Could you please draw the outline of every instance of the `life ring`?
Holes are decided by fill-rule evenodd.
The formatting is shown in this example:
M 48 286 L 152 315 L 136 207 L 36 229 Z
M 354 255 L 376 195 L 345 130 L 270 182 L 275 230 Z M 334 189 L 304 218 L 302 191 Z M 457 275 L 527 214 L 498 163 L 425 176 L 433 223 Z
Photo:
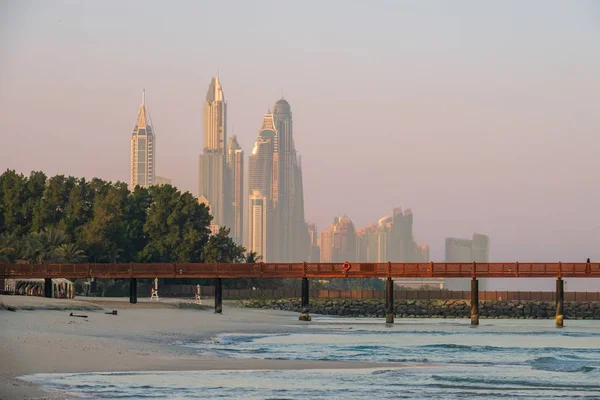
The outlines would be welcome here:
M 350 263 L 346 261 L 346 263 L 345 261 L 342 267 L 344 270 L 344 271 L 348 272 L 351 268 L 351 264 Z

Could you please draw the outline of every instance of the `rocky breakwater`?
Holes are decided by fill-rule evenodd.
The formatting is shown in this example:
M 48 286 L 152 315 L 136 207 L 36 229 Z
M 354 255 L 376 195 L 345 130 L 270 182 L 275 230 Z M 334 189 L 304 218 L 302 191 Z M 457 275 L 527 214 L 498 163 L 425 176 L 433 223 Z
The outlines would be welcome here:
M 410 318 L 470 318 L 470 302 L 466 300 L 395 300 L 394 305 L 394 312 L 397 317 Z M 555 303 L 550 301 L 480 301 L 479 306 L 479 312 L 480 318 L 518 319 L 538 319 L 555 318 Z M 348 317 L 385 317 L 385 302 L 381 299 L 318 299 L 311 299 L 311 313 L 326 315 L 334 315 Z M 237 301 L 238 305 L 244 307 L 283 310 L 301 312 L 301 299 L 250 299 Z M 564 302 L 564 309 L 565 319 L 600 319 L 600 302 L 591 302 Z

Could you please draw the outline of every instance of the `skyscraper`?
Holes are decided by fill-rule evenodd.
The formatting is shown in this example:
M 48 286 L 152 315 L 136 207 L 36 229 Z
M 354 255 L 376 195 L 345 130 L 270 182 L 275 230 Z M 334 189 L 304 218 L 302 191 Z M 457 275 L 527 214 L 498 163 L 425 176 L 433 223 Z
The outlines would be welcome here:
M 304 217 L 303 191 L 301 161 L 295 150 L 292 133 L 292 118 L 291 109 L 287 100 L 281 99 L 274 106 L 273 113 L 269 112 L 265 115 L 256 141 L 249 159 L 249 197 L 258 189 L 267 199 L 268 251 L 268 257 L 271 262 L 279 262 L 302 261 L 309 258 L 312 244 L 309 239 L 309 229 Z
M 343 262 L 347 261 L 352 262 L 357 261 L 357 238 L 355 229 L 353 223 L 347 216 L 342 217 L 335 217 L 333 224 L 330 225 L 329 228 L 321 233 L 321 262 Z
M 279 261 L 299 261 L 307 258 L 310 250 L 307 225 L 304 219 L 304 208 L 301 163 L 296 152 L 293 136 L 293 122 L 290 104 L 283 98 L 274 103 L 273 114 L 275 125 L 274 151 L 273 164 L 274 168 L 273 177 L 273 205 L 279 240 L 277 253 Z
M 265 253 L 260 253 L 263 257 L 263 261 L 268 258 L 271 262 L 277 260 L 278 239 L 277 237 L 276 224 L 273 213 L 273 170 L 274 140 L 276 135 L 272 113 L 266 113 L 264 117 L 258 136 L 249 159 L 249 179 L 248 186 L 250 202 L 258 192 L 265 198 L 264 204 L 265 222 L 266 230 L 268 234 L 265 239 L 268 244 L 268 249 L 265 244 Z M 249 234 L 254 231 L 250 225 L 254 221 L 253 216 L 249 214 L 248 219 Z M 250 236 L 248 239 L 248 249 L 252 241 Z
M 261 256 L 263 262 L 268 262 L 268 256 L 267 240 L 268 230 L 268 199 L 263 193 L 255 189 L 249 197 L 249 208 L 248 213 L 249 217 L 248 230 L 248 252 L 256 252 L 258 256 Z
M 147 108 L 145 102 L 145 89 L 142 92 L 142 102 L 139 108 L 131 140 L 131 155 L 130 178 L 130 189 L 133 190 L 136 186 L 147 187 L 154 184 L 155 176 L 156 144 L 155 136 L 152 122 Z
M 244 153 L 239 144 L 236 136 L 232 136 L 229 141 L 227 152 L 228 186 L 227 190 L 231 201 L 231 211 L 228 215 L 228 219 L 227 226 L 231 228 L 231 235 L 233 239 L 238 245 L 242 245 L 243 237 L 243 200 L 245 196 L 243 189 L 244 163 Z
M 229 221 L 225 218 L 230 214 L 231 199 L 228 190 L 228 175 L 226 169 L 226 113 L 227 105 L 224 98 L 223 90 L 218 77 L 213 77 L 209 87 L 204 105 L 204 144 L 203 153 L 200 157 L 199 164 L 199 197 L 204 196 L 210 203 L 212 207 L 211 212 L 214 218 L 214 223 L 220 226 L 226 225 Z

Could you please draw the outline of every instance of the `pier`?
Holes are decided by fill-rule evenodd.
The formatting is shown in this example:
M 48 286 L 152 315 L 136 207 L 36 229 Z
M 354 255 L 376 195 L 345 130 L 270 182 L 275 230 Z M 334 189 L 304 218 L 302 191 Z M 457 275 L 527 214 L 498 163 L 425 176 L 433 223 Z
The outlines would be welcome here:
M 247 263 L 231 264 L 227 263 L 183 264 L 174 263 L 164 264 L 144 264 L 140 263 L 112 264 L 0 264 L 0 279 L 45 279 L 45 297 L 51 297 L 51 278 L 109 278 L 130 280 L 130 303 L 137 303 L 137 279 L 150 278 L 202 278 L 215 279 L 215 313 L 222 313 L 222 279 L 249 278 L 297 278 L 302 280 L 302 311 L 299 320 L 310 321 L 309 279 L 314 278 L 326 279 L 341 278 L 377 278 L 386 279 L 386 323 L 394 323 L 394 291 L 393 278 L 471 278 L 471 326 L 479 325 L 479 292 L 478 278 L 556 278 L 556 327 L 562 327 L 564 316 L 564 278 L 600 278 L 600 263 L 519 263 L 391 263 L 309 263 L 300 263 Z

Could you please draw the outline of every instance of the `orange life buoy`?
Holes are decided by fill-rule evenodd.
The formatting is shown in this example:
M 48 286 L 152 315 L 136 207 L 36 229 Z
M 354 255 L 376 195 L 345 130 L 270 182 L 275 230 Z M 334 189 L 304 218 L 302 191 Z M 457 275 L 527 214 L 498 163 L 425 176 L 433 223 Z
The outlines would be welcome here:
M 351 269 L 351 265 L 350 263 L 346 261 L 346 263 L 345 261 L 342 267 L 346 272 L 350 270 Z

